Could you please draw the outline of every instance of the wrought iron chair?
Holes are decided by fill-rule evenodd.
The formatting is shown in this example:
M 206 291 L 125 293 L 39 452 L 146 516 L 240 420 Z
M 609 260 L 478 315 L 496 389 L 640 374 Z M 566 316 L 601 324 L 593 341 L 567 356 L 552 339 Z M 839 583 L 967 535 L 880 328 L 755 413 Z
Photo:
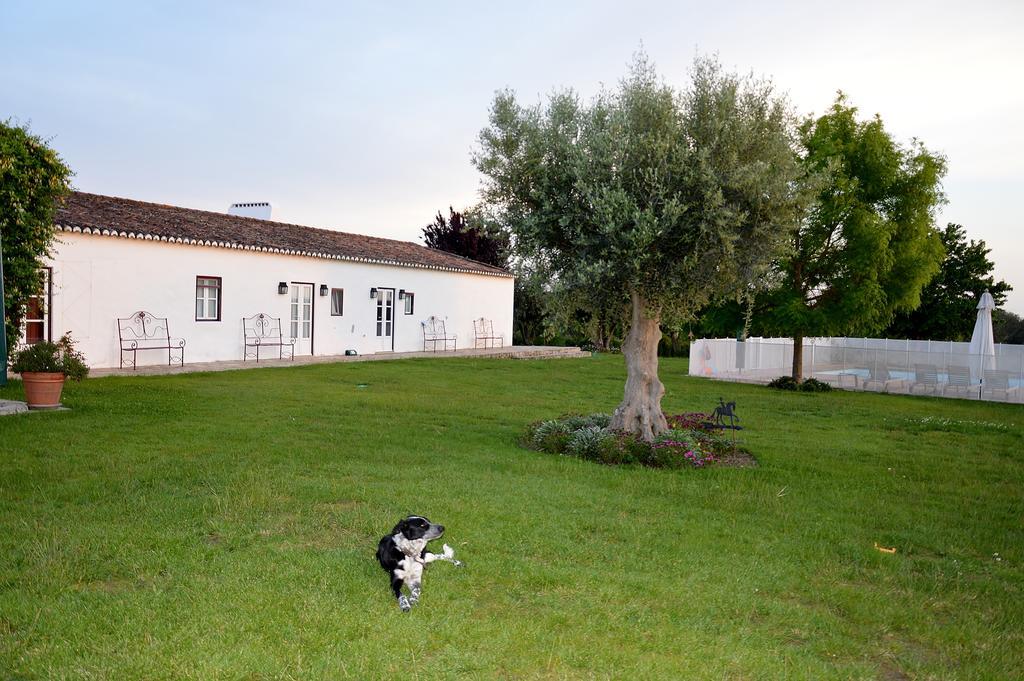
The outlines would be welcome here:
M 435 316 L 431 316 L 425 321 L 420 323 L 423 331 L 424 347 L 425 352 L 428 344 L 432 344 L 432 350 L 437 353 L 437 344 L 442 343 L 442 350 L 448 350 L 448 342 L 452 343 L 452 350 L 457 349 L 457 338 L 447 336 L 444 320 Z
M 138 311 L 127 318 L 118 318 L 119 345 L 120 351 L 120 367 L 124 369 L 127 363 L 134 371 L 137 367 L 137 352 L 149 350 L 168 350 L 168 366 L 173 365 L 174 353 L 178 353 L 179 366 L 183 366 L 183 358 L 185 339 L 169 336 L 169 327 L 167 318 L 156 317 L 147 311 Z
M 257 363 L 260 359 L 260 347 L 279 347 L 279 359 L 283 359 L 283 354 L 286 349 L 289 353 L 289 359 L 294 360 L 294 347 L 296 342 L 295 338 L 284 339 L 280 318 L 270 316 L 261 312 L 251 317 L 243 318 L 243 335 L 244 339 L 243 352 L 243 361 L 253 357 Z
M 482 317 L 473 321 L 474 329 L 474 348 L 479 348 L 483 342 L 483 348 L 495 347 L 496 342 L 498 347 L 504 347 L 504 338 L 503 334 L 495 334 L 493 328 L 493 321 Z

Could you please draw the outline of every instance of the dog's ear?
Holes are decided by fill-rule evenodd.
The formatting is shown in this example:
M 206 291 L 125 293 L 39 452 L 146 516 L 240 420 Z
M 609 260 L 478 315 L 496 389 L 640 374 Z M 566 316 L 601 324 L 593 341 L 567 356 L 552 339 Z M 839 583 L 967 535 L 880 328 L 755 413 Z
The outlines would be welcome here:
M 403 520 L 399 525 L 400 531 L 407 539 L 412 540 L 420 539 L 426 534 L 427 524 L 422 518 L 412 516 Z

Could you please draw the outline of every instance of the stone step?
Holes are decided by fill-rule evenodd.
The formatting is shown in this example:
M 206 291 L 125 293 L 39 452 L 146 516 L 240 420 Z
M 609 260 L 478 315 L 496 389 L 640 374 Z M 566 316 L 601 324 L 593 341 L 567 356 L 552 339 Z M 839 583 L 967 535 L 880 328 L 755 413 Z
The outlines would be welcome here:
M 591 353 L 583 351 L 577 347 L 568 348 L 550 349 L 523 352 L 514 352 L 509 354 L 510 358 L 523 360 L 530 359 L 590 358 Z
M 29 411 L 25 402 L 13 400 L 0 400 L 0 416 L 19 413 L 24 413 Z
M 468 358 L 481 359 L 486 358 L 526 360 L 537 359 L 587 358 L 592 354 L 577 347 L 546 346 L 508 346 L 493 348 L 472 348 L 434 352 L 421 352 L 383 353 L 353 356 L 334 356 L 296 357 L 294 361 L 272 359 L 259 362 L 235 360 L 195 363 L 186 363 L 184 367 L 156 365 L 140 366 L 138 370 L 107 368 L 95 368 L 90 371 L 90 377 L 97 377 L 114 375 L 133 376 L 236 370 L 255 368 L 284 367 L 326 363 L 376 361 L 409 358 Z

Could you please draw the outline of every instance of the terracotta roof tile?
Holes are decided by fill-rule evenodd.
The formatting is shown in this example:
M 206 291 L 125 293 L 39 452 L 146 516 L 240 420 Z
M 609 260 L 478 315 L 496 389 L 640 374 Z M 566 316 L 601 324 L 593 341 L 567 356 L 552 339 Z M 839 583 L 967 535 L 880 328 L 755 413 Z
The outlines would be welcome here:
M 80 192 L 73 192 L 58 210 L 55 221 L 59 229 L 134 238 L 148 238 L 221 247 L 288 253 L 313 257 L 359 261 L 511 277 L 508 271 L 459 256 L 413 243 L 285 223 Z

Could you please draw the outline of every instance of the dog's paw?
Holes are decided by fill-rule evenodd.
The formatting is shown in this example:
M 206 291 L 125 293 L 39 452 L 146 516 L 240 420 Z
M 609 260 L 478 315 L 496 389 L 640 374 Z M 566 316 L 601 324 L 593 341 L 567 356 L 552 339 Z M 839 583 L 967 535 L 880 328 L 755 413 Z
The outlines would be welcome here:
M 404 595 L 401 595 L 398 600 L 398 604 L 402 612 L 408 612 L 411 610 L 412 606 L 408 598 Z
M 454 558 L 454 550 L 449 544 L 443 544 L 443 557 L 457 567 L 462 567 L 464 563 Z

